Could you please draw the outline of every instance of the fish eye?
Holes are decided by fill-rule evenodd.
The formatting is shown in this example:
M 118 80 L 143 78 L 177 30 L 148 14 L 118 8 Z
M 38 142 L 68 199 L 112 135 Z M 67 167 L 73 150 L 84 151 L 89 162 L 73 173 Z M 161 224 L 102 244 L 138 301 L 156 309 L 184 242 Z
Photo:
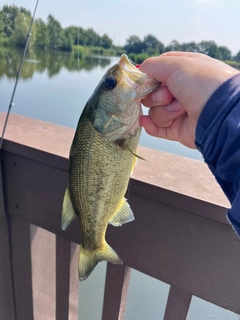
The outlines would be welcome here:
M 105 81 L 105 88 L 109 90 L 111 90 L 115 88 L 117 84 L 117 80 L 112 76 L 108 77 Z

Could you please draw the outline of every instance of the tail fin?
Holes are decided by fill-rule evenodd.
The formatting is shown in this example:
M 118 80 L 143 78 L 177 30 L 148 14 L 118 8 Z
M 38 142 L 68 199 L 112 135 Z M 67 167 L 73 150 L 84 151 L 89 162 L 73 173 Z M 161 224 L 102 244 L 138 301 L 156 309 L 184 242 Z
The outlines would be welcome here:
M 98 263 L 98 262 L 102 261 L 106 261 L 110 262 L 114 264 L 122 264 L 121 260 L 115 251 L 106 243 L 105 242 L 104 248 L 93 251 L 90 251 L 83 248 L 82 245 L 80 246 L 79 265 L 78 264 L 79 270 L 79 280 L 82 281 L 88 278 Z

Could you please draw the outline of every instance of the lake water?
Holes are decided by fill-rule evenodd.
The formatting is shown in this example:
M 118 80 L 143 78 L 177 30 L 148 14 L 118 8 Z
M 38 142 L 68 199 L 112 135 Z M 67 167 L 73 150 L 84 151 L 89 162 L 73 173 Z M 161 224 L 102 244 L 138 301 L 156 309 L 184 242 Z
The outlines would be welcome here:
M 85 57 L 79 64 L 76 58 L 69 54 L 59 53 L 37 53 L 31 52 L 27 57 L 24 63 L 22 71 L 22 76 L 18 85 L 14 101 L 15 104 L 11 112 L 73 128 L 76 128 L 79 117 L 85 104 L 99 81 L 107 69 L 119 59 L 115 57 Z M 14 84 L 16 74 L 21 56 L 21 52 L 11 51 L 1 55 L 0 51 L 0 94 L 1 98 L 0 107 L 0 112 L 6 111 L 8 107 Z M 202 159 L 201 154 L 196 150 L 192 150 L 185 147 L 179 143 L 152 137 L 146 134 L 143 129 L 140 141 L 140 145 L 196 159 Z M 144 108 L 144 112 L 146 115 L 148 110 Z
M 113 57 L 86 57 L 79 62 L 72 54 L 57 53 L 29 52 L 24 63 L 14 101 L 12 112 L 69 127 L 76 128 L 79 117 L 86 102 L 106 70 L 120 58 Z M 126 320 L 141 319 L 155 320 L 163 318 L 165 306 L 169 289 L 169 285 L 133 270 L 129 290 L 129 297 L 126 312 Z M 84 314 L 84 320 L 97 320 L 101 318 L 101 308 L 103 296 L 104 276 L 107 263 L 100 263 L 89 279 L 81 284 L 80 293 L 80 303 L 81 315 Z M 21 57 L 21 51 L 13 51 L 7 52 L 0 51 L 0 112 L 7 111 Z M 206 320 L 210 319 L 227 320 L 239 320 L 239 316 L 226 310 L 217 307 L 198 298 L 193 297 L 187 320 Z M 140 145 L 192 158 L 202 160 L 202 156 L 198 151 L 189 149 L 177 143 L 151 137 L 146 134 L 143 129 Z M 148 110 L 144 109 L 145 115 Z

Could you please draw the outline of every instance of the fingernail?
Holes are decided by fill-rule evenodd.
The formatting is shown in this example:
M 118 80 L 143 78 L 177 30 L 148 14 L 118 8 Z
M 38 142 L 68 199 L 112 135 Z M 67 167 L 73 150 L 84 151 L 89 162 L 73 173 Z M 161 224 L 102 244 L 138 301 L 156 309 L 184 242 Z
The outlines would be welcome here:
M 158 90 L 154 92 L 153 92 L 152 96 L 152 100 L 155 102 L 159 102 L 158 103 L 163 101 L 163 96 L 161 88 L 160 90 Z
M 181 109 L 182 108 L 180 104 L 171 104 L 169 105 L 165 108 L 169 111 L 177 111 Z

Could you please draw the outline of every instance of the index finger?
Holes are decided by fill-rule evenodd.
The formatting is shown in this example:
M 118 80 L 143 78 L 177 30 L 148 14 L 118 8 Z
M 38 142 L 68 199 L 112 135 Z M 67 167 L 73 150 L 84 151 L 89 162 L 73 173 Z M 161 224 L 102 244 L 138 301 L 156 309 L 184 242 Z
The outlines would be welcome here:
M 160 106 L 168 105 L 172 100 L 173 98 L 173 96 L 169 90 L 166 86 L 162 85 L 163 86 L 160 86 L 152 92 L 145 97 L 142 101 L 143 105 L 147 107 Z
M 187 63 L 188 64 L 189 63 L 189 59 L 194 59 L 198 57 L 196 56 L 203 55 L 199 53 L 179 52 L 175 51 L 173 52 L 168 52 L 161 55 L 157 57 L 152 57 L 145 60 L 144 60 L 139 69 L 143 72 L 147 74 L 152 78 L 162 83 L 167 84 L 169 77 L 173 74 L 181 67 L 183 62 Z

